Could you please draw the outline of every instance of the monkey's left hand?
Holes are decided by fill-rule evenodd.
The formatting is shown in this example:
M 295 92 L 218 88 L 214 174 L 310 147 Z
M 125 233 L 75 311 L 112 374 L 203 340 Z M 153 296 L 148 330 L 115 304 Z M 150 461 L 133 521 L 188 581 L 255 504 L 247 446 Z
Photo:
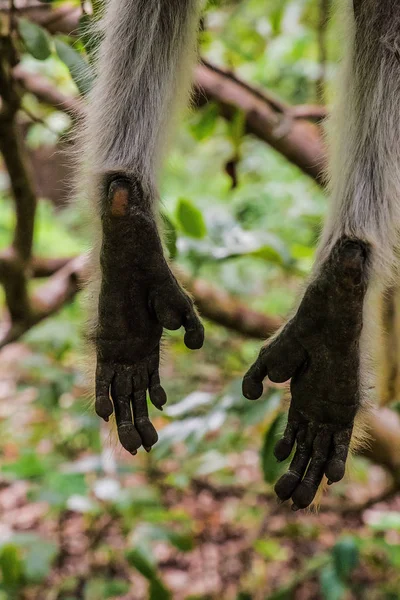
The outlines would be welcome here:
M 278 497 L 283 501 L 293 498 L 293 510 L 310 506 L 325 473 L 330 484 L 343 478 L 355 417 L 360 405 L 360 354 L 359 343 L 363 322 L 363 306 L 367 285 L 367 263 L 369 248 L 364 242 L 343 237 L 336 244 L 317 276 L 309 286 L 295 316 L 271 343 L 262 349 L 257 360 L 244 377 L 243 392 L 248 399 L 259 399 L 263 390 L 262 382 L 267 375 L 272 382 L 283 383 L 291 378 L 291 391 L 292 397 L 286 430 L 275 448 L 275 456 L 280 461 L 287 460 L 296 442 L 296 451 L 287 473 L 280 478 L 275 487 Z
M 119 439 L 124 448 L 134 455 L 142 444 L 149 451 L 159 437 L 149 418 L 146 395 L 148 390 L 151 402 L 161 410 L 167 399 L 164 389 L 160 386 L 159 367 L 160 342 L 163 329 L 175 330 L 183 326 L 186 331 L 184 341 L 189 349 L 200 349 L 204 340 L 204 330 L 191 300 L 176 280 L 165 259 L 150 201 L 145 195 L 139 182 L 134 178 L 116 173 L 107 183 L 102 215 L 103 239 L 100 257 L 102 276 L 95 341 L 97 354 L 96 385 L 96 413 L 107 421 L 115 410 Z

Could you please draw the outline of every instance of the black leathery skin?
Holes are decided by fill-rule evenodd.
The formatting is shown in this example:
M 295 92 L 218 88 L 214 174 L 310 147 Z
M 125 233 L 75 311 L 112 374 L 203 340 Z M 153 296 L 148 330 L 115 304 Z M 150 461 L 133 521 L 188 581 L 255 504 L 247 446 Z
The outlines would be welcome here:
M 245 375 L 243 383 L 243 392 L 246 397 L 253 400 L 261 396 L 263 379 L 267 376 L 274 382 L 282 382 L 291 379 L 291 402 L 286 430 L 275 448 L 275 456 L 280 461 L 287 460 L 296 444 L 296 451 L 288 470 L 276 483 L 275 490 L 280 500 L 293 500 L 295 509 L 305 508 L 311 504 L 324 476 L 328 478 L 329 483 L 340 481 L 343 477 L 356 414 L 360 405 L 360 360 L 359 343 L 363 325 L 363 308 L 368 282 L 370 248 L 366 243 L 358 239 L 342 237 L 336 244 L 315 278 L 308 287 L 296 314 L 270 344 L 262 349 L 256 362 Z
M 117 173 L 105 179 L 102 203 L 102 218 L 103 238 L 100 259 L 102 277 L 98 308 L 98 322 L 95 335 L 97 357 L 96 380 L 96 413 L 107 421 L 114 410 L 121 445 L 133 455 L 142 444 L 148 452 L 157 441 L 158 435 L 149 418 L 147 399 L 147 391 L 152 402 L 160 411 L 167 400 L 166 394 L 160 383 L 159 368 L 161 339 L 164 328 L 171 329 L 185 328 L 185 344 L 192 349 L 201 348 L 204 340 L 204 329 L 191 300 L 181 287 L 172 273 L 165 259 L 151 204 L 137 179 L 125 173 Z

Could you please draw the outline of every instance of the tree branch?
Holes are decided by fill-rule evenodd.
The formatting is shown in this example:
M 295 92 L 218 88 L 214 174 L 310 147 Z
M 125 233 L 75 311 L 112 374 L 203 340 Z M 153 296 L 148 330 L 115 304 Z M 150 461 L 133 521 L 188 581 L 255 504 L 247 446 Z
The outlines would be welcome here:
M 45 284 L 35 291 L 32 297 L 32 304 L 33 308 L 29 315 L 29 317 L 22 322 L 15 323 L 11 322 L 3 322 L 0 332 L 0 348 L 19 339 L 25 333 L 31 328 L 43 320 L 54 314 L 73 298 L 80 288 L 80 282 L 83 276 L 85 262 L 85 258 L 81 256 L 71 260 L 48 279 Z
M 293 119 L 290 107 L 285 107 L 284 112 L 277 110 L 270 100 L 232 75 L 214 67 L 203 63 L 197 66 L 195 79 L 196 85 L 195 101 L 197 105 L 201 105 L 210 100 L 217 102 L 224 117 L 230 121 L 239 109 L 245 116 L 246 131 L 263 140 L 319 183 L 323 185 L 326 165 L 326 152 L 322 136 L 318 126 L 303 119 Z
M 1 95 L 0 116 L 0 151 L 10 178 L 11 187 L 15 203 L 16 221 L 13 243 L 9 256 L 8 269 L 2 268 L 2 282 L 4 286 L 7 304 L 12 322 L 22 322 L 29 318 L 31 308 L 27 288 L 27 276 L 26 272 L 31 256 L 36 206 L 36 200 L 34 188 L 26 162 L 23 144 L 16 120 L 17 113 L 20 107 L 20 95 L 15 85 L 12 70 L 17 60 L 11 35 L 0 36 L 0 91 Z
M 16 82 L 28 92 L 34 95 L 39 101 L 67 114 L 74 120 L 83 116 L 83 108 L 82 103 L 78 97 L 68 97 L 52 85 L 51 82 L 41 75 L 28 73 L 19 64 L 13 71 L 13 75 Z
M 198 107 L 212 100 L 219 105 L 222 116 L 228 120 L 232 119 L 238 110 L 243 111 L 246 117 L 246 131 L 266 142 L 304 172 L 321 184 L 325 182 L 326 152 L 323 138 L 319 126 L 301 117 L 301 111 L 285 103 L 267 90 L 259 90 L 240 80 L 236 76 L 204 62 L 197 66 L 195 73 L 195 90 L 194 99 Z M 39 12 L 40 18 L 32 11 L 29 16 L 46 27 L 53 33 L 76 34 L 80 12 L 64 7 L 56 10 L 45 4 Z M 59 96 L 54 104 L 51 97 L 52 94 L 48 93 L 46 102 L 59 110 L 66 99 Z M 25 78 L 26 89 L 35 93 L 34 89 L 28 89 L 32 83 Z M 48 18 L 44 17 L 47 11 Z

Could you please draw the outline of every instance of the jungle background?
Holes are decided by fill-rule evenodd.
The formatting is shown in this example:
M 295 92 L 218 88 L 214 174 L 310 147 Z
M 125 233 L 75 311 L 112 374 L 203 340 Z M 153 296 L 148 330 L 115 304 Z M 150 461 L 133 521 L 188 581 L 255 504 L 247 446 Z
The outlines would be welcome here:
M 71 130 L 82 114 L 85 98 L 93 80 L 94 41 L 87 33 L 102 11 L 102 1 L 0 0 L 0 276 L 3 308 L 0 331 L 0 599 L 95 600 L 114 598 L 131 600 L 400 599 L 400 434 L 398 368 L 398 293 L 390 288 L 375 311 L 386 333 L 377 343 L 380 376 L 376 386 L 377 410 L 370 418 L 370 444 L 353 462 L 351 478 L 332 487 L 322 500 L 319 513 L 292 513 L 289 506 L 276 504 L 272 484 L 287 465 L 277 465 L 272 449 L 285 420 L 284 387 L 267 384 L 262 400 L 252 403 L 241 396 L 241 377 L 258 352 L 261 343 L 279 327 L 300 293 L 312 265 L 315 248 L 328 200 L 323 190 L 326 155 L 322 124 L 334 99 L 336 70 L 343 45 L 337 16 L 328 24 L 331 0 L 209 0 L 199 34 L 201 62 L 194 72 L 193 107 L 182 120 L 164 170 L 161 187 L 167 251 L 202 313 L 208 334 L 203 350 L 192 354 L 184 348 L 181 333 L 168 334 L 161 376 L 170 402 L 162 415 L 151 413 L 161 439 L 149 455 L 141 451 L 133 460 L 110 436 L 110 429 L 96 417 L 85 392 L 82 337 L 84 314 L 81 286 L 89 240 L 80 202 L 70 203 L 73 179 Z

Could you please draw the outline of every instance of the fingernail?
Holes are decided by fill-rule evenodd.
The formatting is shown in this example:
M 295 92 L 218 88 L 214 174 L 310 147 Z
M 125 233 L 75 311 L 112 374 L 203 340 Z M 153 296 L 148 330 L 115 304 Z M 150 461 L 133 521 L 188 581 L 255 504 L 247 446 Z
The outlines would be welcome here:
M 291 510 L 294 512 L 296 512 L 300 510 L 298 506 L 294 504 L 292 504 Z
M 137 454 L 137 450 L 133 450 L 135 451 L 131 451 L 131 455 L 136 456 Z
M 149 447 L 145 447 L 146 452 L 149 453 L 150 452 L 152 447 L 151 446 Z
M 108 423 L 109 421 L 109 417 L 104 417 L 104 421 Z
M 328 486 L 332 485 L 334 482 L 330 480 L 328 480 Z

